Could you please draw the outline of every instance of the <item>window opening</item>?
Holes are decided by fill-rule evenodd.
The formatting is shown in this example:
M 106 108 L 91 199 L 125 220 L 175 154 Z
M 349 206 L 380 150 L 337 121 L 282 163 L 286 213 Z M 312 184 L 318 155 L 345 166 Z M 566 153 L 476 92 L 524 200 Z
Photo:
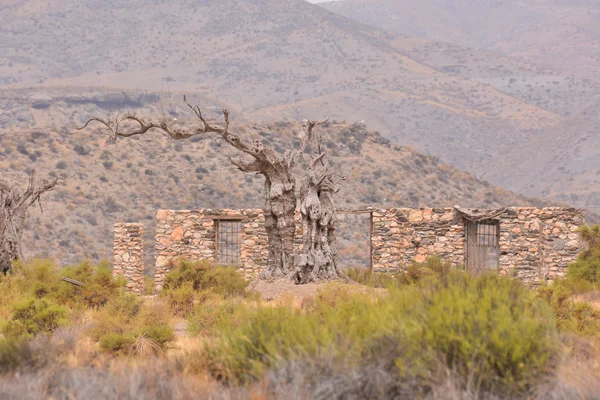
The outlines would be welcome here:
M 219 264 L 226 265 L 241 265 L 241 221 L 237 220 L 217 220 L 217 260 Z

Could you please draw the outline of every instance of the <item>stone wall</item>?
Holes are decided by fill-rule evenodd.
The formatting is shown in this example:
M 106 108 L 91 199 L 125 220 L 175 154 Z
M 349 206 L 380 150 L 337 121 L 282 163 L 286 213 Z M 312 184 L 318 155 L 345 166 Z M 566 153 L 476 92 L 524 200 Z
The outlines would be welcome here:
M 199 210 L 193 211 L 161 210 L 157 212 L 156 244 L 155 287 L 159 291 L 162 287 L 165 275 L 169 272 L 169 260 L 180 257 L 190 259 L 203 259 L 216 262 L 216 222 L 220 219 L 228 220 L 237 219 L 241 221 L 241 264 L 240 271 L 246 279 L 253 279 L 266 266 L 268 258 L 267 234 L 264 225 L 264 212 L 260 209 L 234 210 L 227 209 L 225 210 Z M 301 236 L 299 231 L 297 237 Z M 298 240 L 296 246 L 300 245 Z
M 453 209 L 402 209 L 373 210 L 372 247 L 373 272 L 393 272 L 413 262 L 423 262 L 430 256 L 436 254 L 451 262 L 455 266 L 462 265 L 464 261 L 464 228 L 461 221 L 457 219 Z
M 143 239 L 143 224 L 129 223 L 117 223 L 115 226 L 114 249 L 114 259 L 113 276 L 123 276 L 128 280 L 127 289 L 139 294 L 143 293 L 144 286 Z
M 508 208 L 500 217 L 500 274 L 517 277 L 526 283 L 536 285 L 544 279 L 551 280 L 558 276 L 563 276 L 567 265 L 574 260 L 581 249 L 581 244 L 577 230 L 584 222 L 583 211 L 570 208 Z M 373 268 L 374 272 L 392 272 L 413 262 L 423 262 L 428 256 L 437 255 L 457 266 L 465 265 L 465 238 L 463 218 L 453 208 L 434 209 L 399 209 L 373 210 L 373 233 L 372 240 Z
M 508 208 L 500 217 L 500 243 L 499 272 L 504 275 L 517 277 L 526 283 L 534 285 L 563 275 L 568 264 L 575 259 L 581 248 L 581 243 L 577 230 L 584 222 L 582 210 L 554 207 L 550 208 Z M 465 222 L 461 214 L 450 208 L 427 208 L 419 209 L 395 208 L 391 209 L 368 209 L 372 216 L 371 241 L 371 259 L 374 272 L 392 273 L 402 269 L 414 262 L 423 262 L 431 255 L 438 255 L 458 267 L 465 265 Z M 254 277 L 266 266 L 268 257 L 267 236 L 264 227 L 264 215 L 261 209 L 241 210 L 206 210 L 188 211 L 162 210 L 157 212 L 155 288 L 161 290 L 165 276 L 169 271 L 169 260 L 179 257 L 190 259 L 203 259 L 216 262 L 216 221 L 223 219 L 237 219 L 241 221 L 241 264 L 240 271 L 248 280 Z M 143 268 L 141 264 L 142 246 L 140 224 L 117 224 L 115 239 L 115 274 L 124 275 L 130 280 L 132 290 L 141 290 Z M 296 252 L 300 252 L 301 240 L 301 227 L 298 222 Z

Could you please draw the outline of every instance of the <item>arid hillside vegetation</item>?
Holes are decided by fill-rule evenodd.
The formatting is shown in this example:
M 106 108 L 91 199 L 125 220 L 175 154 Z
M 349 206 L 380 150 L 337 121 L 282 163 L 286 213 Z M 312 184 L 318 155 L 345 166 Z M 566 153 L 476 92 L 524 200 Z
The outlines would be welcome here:
M 0 44 L 6 57 L 0 60 L 1 109 L 0 128 L 10 133 L 15 127 L 46 127 L 53 119 L 71 122 L 81 111 L 74 106 L 67 115 L 43 105 L 59 101 L 61 91 L 69 90 L 82 100 L 88 97 L 89 86 L 121 90 L 182 91 L 216 97 L 235 114 L 249 121 L 289 120 L 324 117 L 352 122 L 363 121 L 398 144 L 413 147 L 491 182 L 532 196 L 563 201 L 565 197 L 576 206 L 598 210 L 597 179 L 582 178 L 572 169 L 559 176 L 561 194 L 550 187 L 558 181 L 522 164 L 521 149 L 540 170 L 551 170 L 554 164 L 545 156 L 549 149 L 536 147 L 555 131 L 576 123 L 582 127 L 561 146 L 569 157 L 576 157 L 576 144 L 595 132 L 578 113 L 586 106 L 592 107 L 600 87 L 593 75 L 581 75 L 535 64 L 528 58 L 511 59 L 513 54 L 497 55 L 480 50 L 410 37 L 365 25 L 300 0 L 194 2 L 183 0 L 148 4 L 145 0 L 104 2 L 64 0 L 50 4 L 31 1 L 9 1 L 0 6 Z M 587 176 L 594 176 L 599 168 L 596 148 L 587 146 L 592 156 L 581 171 Z M 573 43 L 560 36 L 555 47 L 575 50 Z M 517 51 L 535 55 L 527 46 Z M 485 2 L 472 12 L 485 11 Z M 107 102 L 113 111 L 124 108 Z M 561 60 L 570 59 L 552 51 Z
M 428 0 L 424 1 L 404 0 L 344 0 L 320 4 L 330 10 L 367 24 L 406 35 L 436 41 L 448 42 L 502 54 L 542 67 L 595 79 L 600 71 L 600 28 L 598 24 L 600 17 L 600 4 L 596 1 L 551 0 L 539 1 L 522 1 L 512 0 L 502 1 L 486 0 L 474 2 L 465 0 L 448 1 Z
M 25 234 L 25 251 L 27 256 L 52 256 L 63 262 L 73 262 L 87 256 L 95 260 L 112 257 L 112 232 L 114 222 L 143 222 L 146 226 L 146 247 L 148 257 L 152 256 L 155 212 L 159 209 L 262 208 L 262 177 L 242 173 L 231 166 L 226 157 L 235 153 L 213 135 L 200 136 L 187 141 L 172 141 L 158 132 L 113 144 L 106 144 L 106 137 L 98 131 L 76 131 L 73 123 L 72 128 L 21 130 L 16 129 L 2 137 L 0 148 L 0 169 L 7 175 L 18 176 L 34 166 L 39 174 L 71 176 L 64 185 L 44 198 L 44 213 L 33 209 Z M 392 143 L 377 132 L 369 131 L 364 124 L 339 122 L 331 122 L 317 129 L 336 172 L 346 178 L 341 184 L 337 205 L 340 209 L 388 206 L 478 206 L 491 208 L 506 205 L 531 205 L 539 202 L 490 185 L 441 162 L 436 158 Z M 300 126 L 298 122 L 277 122 L 252 124 L 240 121 L 233 115 L 232 129 L 250 138 L 259 138 L 279 151 L 288 148 Z M 80 113 L 103 114 L 109 110 L 93 103 L 56 103 L 49 107 L 50 112 L 59 108 L 64 115 L 72 112 L 76 122 L 88 117 Z M 117 104 L 145 100 L 141 97 L 122 98 L 116 92 L 112 100 Z M 162 112 L 157 104 L 149 101 L 147 111 Z M 178 114 L 176 108 L 173 114 L 180 118 L 188 118 L 188 114 Z

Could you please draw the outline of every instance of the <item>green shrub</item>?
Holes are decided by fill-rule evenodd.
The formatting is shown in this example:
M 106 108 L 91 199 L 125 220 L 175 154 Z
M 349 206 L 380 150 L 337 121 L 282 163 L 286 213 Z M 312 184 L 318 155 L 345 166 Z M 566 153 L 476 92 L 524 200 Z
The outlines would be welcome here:
M 200 289 L 210 289 L 217 294 L 227 297 L 238 296 L 245 296 L 248 283 L 235 268 L 229 267 L 216 267 L 207 271 L 204 277 L 204 284 Z
M 32 260 L 26 263 L 17 262 L 11 275 L 0 280 L 0 291 L 11 295 L 3 295 L 0 299 L 0 315 L 5 314 L 11 309 L 14 302 L 33 297 L 40 299 L 48 299 L 55 303 L 75 308 L 99 307 L 105 304 L 109 299 L 118 295 L 122 282 L 114 278 L 108 264 L 102 262 L 97 266 L 84 262 L 76 266 L 66 267 L 59 270 L 51 260 Z M 81 287 L 62 281 L 60 276 L 65 276 L 85 283 Z
M 385 288 L 393 286 L 397 286 L 398 281 L 392 277 L 385 274 L 373 273 L 372 270 L 356 267 L 358 268 L 351 268 L 344 271 L 347 277 L 353 281 L 362 285 L 370 287 L 379 288 Z
M 573 295 L 585 293 L 585 285 L 590 283 L 586 281 L 567 279 L 556 280 L 551 286 L 543 286 L 538 289 L 539 296 L 545 299 L 552 308 L 554 312 L 558 327 L 562 331 L 593 339 L 600 339 L 600 312 L 588 303 L 576 299 Z
M 192 314 L 188 315 L 188 332 L 194 335 L 198 335 L 209 336 L 214 334 L 219 329 L 223 330 L 227 327 L 238 326 L 240 322 L 249 311 L 247 306 L 239 302 L 230 299 L 219 301 L 206 301 L 197 306 Z
M 88 326 L 87 331 L 93 340 L 99 340 L 105 335 L 109 333 L 123 333 L 135 324 L 144 307 L 143 302 L 137 295 L 127 292 L 121 292 L 115 297 L 110 299 L 103 308 L 95 309 L 91 314 L 92 321 Z
M 67 316 L 67 310 L 65 307 L 56 305 L 45 299 L 41 299 L 29 298 L 31 299 L 15 304 L 12 311 L 11 319 L 8 320 L 3 329 L 4 333 L 8 336 L 18 337 L 24 335 L 29 336 L 33 336 L 43 332 L 50 332 L 58 327 L 68 323 Z
M 76 266 L 68 267 L 61 269 L 61 274 L 66 277 L 82 282 L 83 286 L 73 285 L 66 282 L 61 282 L 59 289 L 54 298 L 62 304 L 74 305 L 78 302 L 82 302 L 87 307 L 99 307 L 104 305 L 112 298 L 117 297 L 123 282 L 113 277 L 109 264 L 101 263 L 96 266 L 94 266 L 88 262 L 83 262 Z
M 444 261 L 440 256 L 432 256 L 422 263 L 413 263 L 407 267 L 403 277 L 399 278 L 405 283 L 415 283 L 427 277 L 435 277 L 443 279 L 449 274 L 452 269 L 451 263 Z
M 165 277 L 163 285 L 163 289 L 167 290 L 179 288 L 180 287 L 187 283 L 191 283 L 194 289 L 195 290 L 199 290 L 203 283 L 203 276 L 205 272 L 212 268 L 212 264 L 206 260 L 192 261 L 181 259 L 169 260 L 168 268 L 170 271 Z
M 8 319 L 13 307 L 16 303 L 31 299 L 32 297 L 41 298 L 55 292 L 60 281 L 60 278 L 55 264 L 49 260 L 33 260 L 26 263 L 19 261 L 15 263 L 13 270 L 9 275 L 0 278 L 0 311 L 0 319 Z
M 535 298 L 535 294 L 516 281 L 492 275 L 474 278 L 464 274 L 451 274 L 442 279 L 427 279 L 422 286 L 424 303 L 411 310 L 415 318 L 422 320 L 423 328 L 420 332 L 412 332 L 421 345 L 414 348 L 424 352 L 433 349 L 431 356 L 443 359 L 448 367 L 463 377 L 471 374 L 478 379 L 483 387 L 504 386 L 520 391 L 527 390 L 530 384 L 539 380 L 545 373 L 550 372 L 556 360 L 557 346 L 555 327 L 550 308 Z
M 136 317 L 134 322 L 136 326 L 163 325 L 168 325 L 172 318 L 172 312 L 169 306 L 159 299 L 154 299 L 143 306 Z
M 144 276 L 144 295 L 148 296 L 153 295 L 154 291 L 154 279 L 150 277 L 146 276 Z
M 220 338 L 207 343 L 206 353 L 210 370 L 216 378 L 241 382 L 260 378 L 266 369 L 297 359 L 313 359 L 320 354 L 331 354 L 333 365 L 359 366 L 388 360 L 386 368 L 394 370 L 400 379 L 417 383 L 425 388 L 430 384 L 431 373 L 440 363 L 465 378 L 464 385 L 468 384 L 466 377 L 470 377 L 485 389 L 501 386 L 507 391 L 522 392 L 554 369 L 558 350 L 555 324 L 548 306 L 518 282 L 495 276 L 472 277 L 458 272 L 444 272 L 420 280 L 417 284 L 390 290 L 388 295 L 375 297 L 368 293 L 353 293 L 351 288 L 333 285 L 316 297 L 313 305 L 304 311 L 285 306 L 267 307 L 244 311 L 244 317 L 235 324 L 222 322 L 214 328 Z
M 100 342 L 100 347 L 101 349 L 114 354 L 125 353 L 130 346 L 134 343 L 135 339 L 133 336 L 115 332 L 109 332 L 101 337 Z
M 567 269 L 566 275 L 568 279 L 587 281 L 597 287 L 600 277 L 600 225 L 594 225 L 592 228 L 585 226 L 580 228 L 579 232 L 583 241 L 587 246 L 587 249 L 580 253 L 576 261 L 570 264 Z
M 150 349 L 165 350 L 176 340 L 173 330 L 170 326 L 164 325 L 153 325 L 126 332 L 110 332 L 103 335 L 100 339 L 100 348 L 105 351 L 116 355 L 121 354 L 130 354 L 135 353 L 134 346 L 141 339 L 145 339 L 151 341 L 149 345 Z
M 393 275 L 374 273 L 370 270 L 358 268 L 345 270 L 346 274 L 351 280 L 369 287 L 383 288 L 398 287 L 405 284 L 413 284 L 424 278 L 431 276 L 442 278 L 450 273 L 452 267 L 450 263 L 446 262 L 438 256 L 432 256 L 422 263 L 413 263 L 407 266 L 404 271 L 400 271 Z
M 20 337 L 8 337 L 0 340 L 0 371 L 13 369 L 25 365 L 32 365 L 35 361 L 35 355 L 27 339 Z
M 160 295 L 165 299 L 170 309 L 176 316 L 185 317 L 194 310 L 194 306 L 195 292 L 193 288 L 192 283 L 188 282 L 177 288 L 173 289 L 163 290 Z
M 151 340 L 162 350 L 166 350 L 176 339 L 173 329 L 167 325 L 151 325 L 139 329 L 136 333 Z
M 244 296 L 248 284 L 238 272 L 235 268 L 214 266 L 210 263 L 206 261 L 190 261 L 181 259 L 171 261 L 171 271 L 165 278 L 163 289 L 167 290 L 171 290 L 180 288 L 189 283 L 195 291 L 210 289 L 216 293 L 226 296 Z

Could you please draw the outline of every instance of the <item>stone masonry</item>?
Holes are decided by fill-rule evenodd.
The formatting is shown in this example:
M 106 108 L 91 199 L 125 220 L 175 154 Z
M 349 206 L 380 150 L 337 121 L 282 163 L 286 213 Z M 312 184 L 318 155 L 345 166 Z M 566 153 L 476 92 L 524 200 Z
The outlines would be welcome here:
M 581 242 L 577 230 L 584 223 L 583 211 L 571 208 L 508 208 L 500 217 L 500 253 L 499 274 L 517 277 L 527 284 L 537 285 L 544 279 L 552 280 L 554 277 L 563 276 L 568 264 L 575 260 L 581 248 Z M 372 248 L 373 272 L 391 272 L 415 262 L 424 262 L 429 256 L 437 255 L 457 267 L 465 264 L 465 245 L 464 219 L 452 208 L 440 208 L 376 210 L 373 211 Z
M 242 224 L 240 239 L 241 239 L 241 264 L 240 271 L 246 279 L 252 279 L 266 266 L 268 258 L 267 234 L 264 225 L 264 214 L 262 209 L 228 210 L 205 210 L 189 211 L 161 210 L 157 212 L 156 245 L 156 257 L 154 284 L 156 290 L 160 290 L 168 270 L 169 260 L 174 258 L 203 259 L 216 262 L 216 220 L 239 220 Z M 297 239 L 301 238 L 301 232 L 297 232 Z M 295 245 L 300 246 L 299 239 Z M 298 223 L 300 217 L 298 213 L 297 217 Z
M 581 249 L 581 243 L 577 230 L 584 222 L 583 211 L 571 208 L 552 207 L 548 208 L 507 208 L 498 218 L 500 222 L 499 274 L 517 277 L 527 284 L 536 285 L 543 281 L 563 276 L 568 264 L 574 260 Z M 438 255 L 456 267 L 465 266 L 465 221 L 462 215 L 452 208 L 425 208 L 419 209 L 396 208 L 392 209 L 369 209 L 365 211 L 372 216 L 371 241 L 371 258 L 373 272 L 393 273 L 404 268 L 414 262 L 423 262 L 431 255 Z M 268 256 L 267 237 L 264 227 L 264 215 L 261 209 L 241 210 L 162 210 L 157 212 L 155 288 L 160 290 L 171 259 L 178 258 L 216 260 L 216 220 L 239 220 L 241 224 L 240 238 L 241 260 L 240 272 L 248 279 L 255 277 L 266 265 Z M 141 226 L 134 224 L 117 224 L 115 240 L 115 273 L 133 278 L 132 287 L 141 287 L 141 275 L 143 271 L 141 264 Z M 301 228 L 298 222 L 297 241 L 296 246 L 299 253 L 301 244 Z
M 115 226 L 114 251 L 114 263 L 113 274 L 116 276 L 123 276 L 128 280 L 127 289 L 131 291 L 139 294 L 143 293 L 144 285 L 143 279 L 144 275 L 143 252 L 143 224 L 129 223 L 117 223 Z

